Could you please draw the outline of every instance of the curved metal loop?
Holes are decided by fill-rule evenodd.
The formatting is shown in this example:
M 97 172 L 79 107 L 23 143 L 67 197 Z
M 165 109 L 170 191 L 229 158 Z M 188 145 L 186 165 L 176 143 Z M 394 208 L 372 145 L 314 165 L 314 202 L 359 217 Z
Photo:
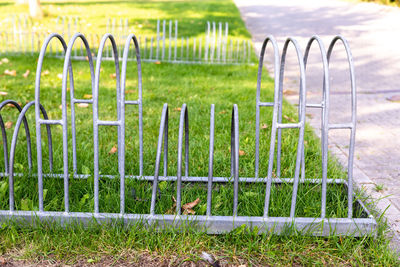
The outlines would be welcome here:
M 77 39 L 81 39 L 84 44 L 86 50 L 86 54 L 89 62 L 92 88 L 92 93 L 93 95 L 95 77 L 94 72 L 93 57 L 87 40 L 85 36 L 81 33 L 75 33 L 72 37 L 68 44 L 67 50 L 65 54 L 62 83 L 63 89 L 67 87 L 67 79 L 68 73 L 70 76 L 70 91 L 71 113 L 71 121 L 72 143 L 73 167 L 73 171 L 75 176 L 77 173 L 77 164 L 76 141 L 76 134 L 75 111 L 75 105 L 76 101 L 74 94 L 74 86 L 73 71 L 71 61 L 71 55 L 73 47 Z
M 35 85 L 35 116 L 36 126 L 37 148 L 38 179 L 39 203 L 39 212 L 43 212 L 43 184 L 42 161 L 41 133 L 40 127 L 42 123 L 50 123 L 50 120 L 42 120 L 40 117 L 40 88 L 41 74 L 44 57 L 46 53 L 47 48 L 52 39 L 54 38 L 58 39 L 61 43 L 63 47 L 64 51 L 66 51 L 67 47 L 65 42 L 62 36 L 56 33 L 51 33 L 45 40 L 43 44 L 39 55 L 36 74 Z M 52 124 L 61 124 L 63 127 L 63 142 L 65 142 L 63 145 L 63 152 L 64 164 L 64 175 L 65 211 L 68 212 L 69 208 L 68 201 L 68 159 L 64 159 L 68 156 L 68 150 L 67 144 L 65 140 L 67 140 L 67 116 L 66 103 L 67 87 L 62 88 L 62 121 L 58 121 L 56 120 L 52 121 Z M 67 77 L 63 77 L 63 81 L 64 79 Z
M 262 104 L 260 98 L 261 83 L 262 77 L 262 72 L 264 63 L 264 59 L 265 51 L 269 42 L 271 44 L 273 48 L 274 58 L 274 103 L 265 103 L 269 106 L 272 106 L 278 102 L 279 83 L 275 82 L 278 80 L 279 82 L 279 73 L 280 75 L 279 68 L 280 61 L 279 54 L 279 49 L 276 41 L 273 36 L 268 36 L 264 41 L 262 47 L 260 55 L 257 79 L 256 105 L 256 119 L 255 148 L 255 178 L 258 178 L 259 174 L 259 143 L 260 121 L 260 107 Z M 273 142 L 275 142 L 275 136 L 274 138 Z
M 312 36 L 308 42 L 305 50 L 304 57 L 304 65 L 307 72 L 307 62 L 310 51 L 313 43 L 317 42 L 320 52 L 323 68 L 323 76 L 322 99 L 321 104 L 312 105 L 309 107 L 316 107 L 321 108 L 321 140 L 322 162 L 322 177 L 321 208 L 321 218 L 325 218 L 326 214 L 326 204 L 327 182 L 328 149 L 328 142 L 329 120 L 329 100 L 330 90 L 329 67 L 327 53 L 324 45 L 322 39 L 318 36 Z M 305 176 L 305 152 L 303 147 L 302 158 L 302 172 L 301 176 L 303 180 Z
M 186 104 L 183 104 L 181 109 L 180 118 L 179 128 L 178 147 L 177 171 L 177 190 L 176 207 L 176 211 L 179 216 L 181 213 L 181 197 L 182 177 L 182 149 L 183 135 L 183 131 L 185 131 L 185 177 L 189 177 L 189 129 L 188 110 Z
M 232 109 L 231 128 L 231 177 L 233 177 L 234 181 L 234 187 L 233 212 L 233 216 L 237 216 L 238 198 L 238 193 L 239 171 L 239 119 L 238 108 L 236 104 L 234 104 Z
M 153 183 L 152 194 L 151 204 L 150 211 L 150 215 L 154 215 L 155 213 L 155 207 L 158 188 L 159 169 L 161 158 L 161 152 L 163 144 L 164 146 L 164 171 L 166 166 L 165 163 L 167 158 L 168 148 L 168 117 L 169 113 L 168 108 L 168 104 L 165 103 L 163 107 L 161 118 L 157 148 L 156 160 L 155 165 L 155 170 Z
M 301 159 L 304 143 L 305 116 L 306 98 L 306 82 L 304 60 L 300 47 L 295 39 L 290 37 L 285 41 L 282 53 L 280 67 L 278 100 L 274 105 L 273 122 L 278 122 L 272 125 L 271 136 L 278 134 L 277 143 L 277 176 L 280 177 L 281 140 L 282 116 L 283 85 L 286 58 L 287 54 L 287 50 L 290 43 L 293 44 L 296 51 L 300 72 L 299 110 L 299 123 L 290 128 L 299 128 L 299 134 L 297 146 L 297 152 L 293 187 L 290 217 L 294 218 L 297 195 L 301 162 Z M 272 174 L 273 156 L 268 167 L 268 174 L 265 198 L 264 217 L 268 217 L 269 204 L 272 179 Z M 270 147 L 270 152 L 275 150 L 275 142 L 271 142 Z
M 99 150 L 98 131 L 99 121 L 98 106 L 99 88 L 100 74 L 102 59 L 102 55 L 105 45 L 106 41 L 109 39 L 111 43 L 113 52 L 116 75 L 117 106 L 117 111 L 118 121 L 121 117 L 121 99 L 120 80 L 119 59 L 117 47 L 114 37 L 108 33 L 103 36 L 103 37 L 100 43 L 96 60 L 95 80 L 93 94 L 92 93 L 93 101 L 93 128 L 94 150 L 94 212 L 99 214 Z M 120 144 L 121 136 L 121 131 L 119 127 L 118 134 L 118 144 Z M 121 152 L 118 152 L 119 158 L 119 163 L 121 160 L 120 156 Z M 124 208 L 121 204 L 121 210 Z
M 9 167 L 8 148 L 8 144 L 6 132 L 4 122 L 2 117 L 0 113 L 0 124 L 3 142 L 4 157 L 5 171 L 6 175 L 9 171 Z M 23 120 L 27 142 L 27 154 L 29 170 L 33 169 L 32 168 L 32 160 L 31 143 L 31 139 L 29 127 L 26 119 L 24 115 Z M 13 100 L 6 100 L 0 103 L 0 112 L 6 105 L 10 105 L 10 104 L 16 108 L 17 108 L 20 114 L 22 110 L 21 106 L 15 101 Z
M 327 58 L 330 64 L 330 59 L 334 46 L 339 40 L 344 46 L 349 66 L 349 71 L 351 86 L 351 111 L 352 113 L 350 126 L 342 127 L 338 127 L 336 129 L 344 128 L 348 128 L 351 130 L 349 147 L 348 166 L 348 218 L 353 218 L 353 171 L 354 149 L 355 145 L 356 123 L 356 111 L 357 107 L 356 90 L 356 86 L 354 66 L 353 59 L 349 44 L 345 38 L 339 35 L 334 37 L 328 49 Z M 327 126 L 331 129 L 331 125 Z
M 30 137 L 29 130 L 25 115 L 31 106 L 35 104 L 35 101 L 31 101 L 21 110 L 16 123 L 13 134 L 12 139 L 10 150 L 9 174 L 9 203 L 10 211 L 14 211 L 14 167 L 15 151 L 18 138 L 19 131 L 21 123 L 24 123 L 25 129 L 26 130 L 28 129 L 27 133 L 26 131 L 28 146 L 30 150 Z M 52 171 L 53 162 L 52 145 L 52 137 L 51 132 L 50 125 L 46 124 L 48 139 L 50 170 Z M 44 107 L 40 104 L 40 109 L 44 119 L 48 119 L 47 113 Z M 32 167 L 32 158 L 28 158 L 29 167 L 30 171 Z
M 135 49 L 136 60 L 137 64 L 138 84 L 138 98 L 137 103 L 138 101 L 139 115 L 139 155 L 140 159 L 139 166 L 139 176 L 143 176 L 143 120 L 142 85 L 142 79 L 141 60 L 140 53 L 139 44 L 135 35 L 131 33 L 127 38 L 124 49 L 123 54 L 121 76 L 121 87 L 122 103 L 126 103 L 125 102 L 126 75 L 127 64 L 129 55 L 130 44 L 132 40 L 133 41 Z M 124 104 L 122 104 L 121 107 L 123 110 L 120 115 L 125 116 L 125 109 Z M 125 123 L 125 119 L 122 119 L 122 122 Z

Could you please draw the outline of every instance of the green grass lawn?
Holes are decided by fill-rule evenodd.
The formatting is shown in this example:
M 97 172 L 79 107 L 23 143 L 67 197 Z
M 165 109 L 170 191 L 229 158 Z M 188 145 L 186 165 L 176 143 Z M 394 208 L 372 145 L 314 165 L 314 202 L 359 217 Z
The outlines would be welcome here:
M 185 229 L 179 231 L 171 229 L 161 232 L 144 229 L 139 224 L 127 229 L 120 225 L 61 228 L 57 225 L 43 225 L 39 227 L 22 227 L 11 223 L 0 227 L 0 252 L 8 259 L 20 259 L 32 262 L 62 262 L 68 264 L 113 263 L 160 264 L 165 261 L 174 265 L 199 260 L 202 250 L 211 253 L 223 263 L 264 265 L 268 264 L 289 265 L 297 264 L 394 265 L 399 263 L 388 247 L 388 240 L 385 236 L 386 226 L 380 221 L 376 237 L 370 236 L 361 238 L 332 236 L 327 238 L 302 236 L 296 233 L 280 236 L 266 234 L 260 235 L 242 228 L 225 235 L 210 235 Z M 155 153 L 162 106 L 166 102 L 170 109 L 168 175 L 176 175 L 176 153 L 180 107 L 186 102 L 189 110 L 190 148 L 189 174 L 195 176 L 208 176 L 208 138 L 210 105 L 216 103 L 214 176 L 230 177 L 230 121 L 232 105 L 238 103 L 240 128 L 240 177 L 254 176 L 254 153 L 256 66 L 236 66 L 184 65 L 143 63 L 144 154 L 144 175 L 154 175 Z M 229 21 L 233 33 L 244 38 L 250 37 L 232 1 L 148 1 L 142 2 L 116 1 L 102 2 L 95 6 L 88 5 L 89 1 L 78 1 L 73 4 L 64 2 L 42 3 L 47 15 L 43 23 L 57 16 L 61 10 L 66 14 L 77 15 L 99 21 L 111 10 L 120 16 L 129 16 L 146 26 L 145 20 L 182 18 L 180 27 L 188 27 L 186 34 L 204 33 L 203 27 L 189 27 L 192 21 L 203 25 L 206 20 Z M 0 74 L 7 70 L 16 70 L 16 76 L 0 75 L 0 91 L 8 93 L 0 99 L 13 99 L 23 104 L 34 99 L 34 84 L 37 56 L 6 55 L 9 62 L 0 65 Z M 63 60 L 48 58 L 42 68 L 49 73 L 42 76 L 41 100 L 51 119 L 60 119 L 61 78 L 57 77 L 62 71 Z M 90 107 L 77 107 L 78 172 L 91 174 L 93 166 L 93 147 L 91 111 Z M 100 120 L 116 120 L 115 82 L 113 63 L 104 62 L 102 67 L 100 93 Z M 137 106 L 128 106 L 126 110 L 126 174 L 139 174 Z M 126 213 L 149 213 L 151 183 L 129 180 L 126 183 Z M 117 174 L 117 153 L 109 153 L 117 143 L 116 127 L 100 127 L 100 170 L 102 174 Z M 265 186 L 261 184 L 239 187 L 239 215 L 262 216 Z M 37 210 L 37 179 L 28 175 L 15 178 L 16 210 Z M 93 178 L 85 180 L 70 180 L 71 211 L 93 211 Z M 306 184 L 300 187 L 296 216 L 320 217 L 320 186 Z M 100 212 L 119 212 L 119 179 L 101 179 L 100 184 Z M 306 177 L 321 177 L 319 140 L 313 135 L 310 127 L 306 130 Z M 45 199 L 44 210 L 63 211 L 63 180 L 44 179 Z M 283 137 L 282 177 L 292 177 L 294 172 L 294 159 L 297 134 L 296 130 L 286 130 Z M 223 185 L 215 185 L 213 193 L 213 214 L 232 215 L 232 184 Z M 291 187 L 284 185 L 272 188 L 271 216 L 289 216 Z M 329 186 L 327 217 L 346 217 L 346 198 L 341 187 Z M 73 62 L 76 96 L 81 99 L 91 92 L 88 62 Z M 271 120 L 271 108 L 262 108 L 261 124 L 269 126 L 261 131 L 260 177 L 265 177 Z M 206 192 L 204 186 L 185 183 L 183 189 L 183 204 L 200 197 L 200 202 L 194 209 L 197 214 L 205 214 Z M 174 203 L 171 198 L 175 193 L 175 182 L 161 182 L 161 198 L 156 207 L 156 213 L 168 213 Z M 52 127 L 54 142 L 55 172 L 62 173 L 62 160 L 61 127 Z M 137 99 L 137 79 L 135 63 L 128 65 L 127 100 Z M 16 171 L 27 173 L 25 137 L 21 130 L 17 152 Z M 8 179 L 2 178 L 0 182 L 0 210 L 8 209 Z M 273 81 L 264 74 L 262 90 L 263 101 L 271 101 Z M 332 158 L 327 175 L 331 178 L 342 178 L 345 172 Z M 16 115 L 10 107 L 1 112 L 5 122 L 15 121 Z M 287 120 L 297 119 L 295 109 L 285 103 Z M 34 138 L 34 109 L 27 114 Z M 43 140 L 44 170 L 48 171 L 47 151 Z M 6 3 L 0 6 L 0 11 L 9 13 L 14 6 Z M 31 71 L 26 79 L 22 76 L 27 70 Z M 149 22 L 149 32 L 156 23 Z M 13 127 L 6 131 L 11 138 Z M 72 155 L 69 150 L 70 167 Z M 34 149 L 34 170 L 36 154 Z M 134 187 L 135 197 L 131 194 Z

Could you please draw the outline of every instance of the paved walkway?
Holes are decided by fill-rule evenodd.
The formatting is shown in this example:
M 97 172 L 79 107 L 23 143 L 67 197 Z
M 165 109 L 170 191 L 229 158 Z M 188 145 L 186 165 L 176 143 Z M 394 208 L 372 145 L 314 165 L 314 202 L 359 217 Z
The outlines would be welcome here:
M 385 213 L 395 233 L 400 234 L 400 102 L 390 102 L 389 98 L 400 94 L 400 8 L 387 7 L 371 3 L 359 3 L 334 0 L 234 0 L 239 9 L 248 29 L 251 33 L 258 53 L 265 37 L 270 34 L 275 36 L 279 43 L 281 51 L 285 39 L 289 36 L 295 37 L 304 51 L 308 39 L 313 35 L 318 35 L 324 40 L 326 48 L 334 35 L 341 34 L 349 41 L 355 64 L 358 98 L 356 143 L 354 176 L 357 183 L 364 188 L 374 198 L 379 199 L 377 206 L 382 210 L 388 208 Z M 332 62 L 331 106 L 338 111 L 331 113 L 331 122 L 349 122 L 349 99 L 339 92 L 349 91 L 348 73 L 346 71 L 347 63 L 343 60 L 344 54 L 339 52 Z M 307 66 L 308 71 L 307 78 L 308 102 L 316 102 L 321 100 L 321 64 L 318 60 L 318 52 L 316 48 L 314 54 Z M 346 158 L 348 131 L 330 131 L 330 148 L 344 163 Z M 285 88 L 296 88 L 297 69 L 292 67 L 287 69 L 288 77 Z M 317 134 L 320 127 L 318 113 L 307 110 L 309 122 L 315 127 Z M 289 66 L 296 66 L 296 58 L 291 56 Z M 383 185 L 383 190 L 376 193 L 376 185 Z

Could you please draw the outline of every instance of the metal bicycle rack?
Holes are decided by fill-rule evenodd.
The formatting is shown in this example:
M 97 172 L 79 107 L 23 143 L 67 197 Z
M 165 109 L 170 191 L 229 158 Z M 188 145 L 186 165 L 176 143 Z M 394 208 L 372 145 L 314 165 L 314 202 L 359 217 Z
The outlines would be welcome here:
M 361 236 L 372 233 L 376 227 L 376 221 L 360 200 L 354 200 L 352 173 L 356 120 L 356 87 L 351 53 L 347 42 L 342 36 L 335 36 L 326 52 L 320 37 L 315 36 L 311 38 L 303 54 L 297 42 L 292 38 L 287 38 L 280 57 L 277 43 L 272 36 L 267 37 L 263 44 L 259 62 L 256 99 L 255 177 L 239 177 L 239 111 L 237 105 L 232 106 L 231 135 L 231 177 L 213 177 L 214 151 L 214 116 L 215 106 L 211 105 L 210 116 L 208 177 L 189 177 L 189 126 L 188 107 L 183 103 L 180 114 L 176 176 L 167 176 L 168 134 L 168 104 L 163 106 L 159 131 L 154 176 L 146 176 L 143 172 L 143 138 L 142 77 L 139 44 L 134 34 L 130 34 L 126 40 L 122 60 L 122 70 L 119 69 L 119 58 L 116 44 L 112 34 L 105 34 L 101 41 L 95 67 L 88 41 L 81 33 L 75 34 L 67 45 L 61 35 L 54 33 L 48 36 L 41 49 L 37 67 L 35 89 L 35 99 L 22 108 L 16 101 L 8 100 L 0 103 L 0 111 L 7 103 L 15 106 L 20 113 L 14 131 L 10 149 L 8 150 L 4 124 L 0 115 L 0 124 L 2 131 L 4 149 L 5 171 L 2 176 L 9 179 L 9 210 L 0 210 L 0 221 L 14 220 L 32 222 L 39 220 L 57 221 L 66 224 L 76 221 L 85 223 L 93 220 L 100 223 L 115 220 L 121 220 L 126 224 L 139 222 L 160 227 L 177 227 L 183 224 L 212 233 L 225 233 L 243 225 L 253 228 L 257 226 L 258 232 L 271 232 L 279 234 L 289 227 L 309 234 L 326 236 L 332 234 Z M 71 212 L 69 205 L 69 180 L 77 178 L 86 178 L 91 175 L 78 174 L 75 111 L 74 105 L 80 103 L 92 104 L 94 156 L 94 208 L 93 212 Z M 14 204 L 14 177 L 21 174 L 14 173 L 15 152 L 19 130 L 23 122 L 26 134 L 29 168 L 32 168 L 31 138 L 25 114 L 33 105 L 35 109 L 39 211 L 24 211 L 16 210 Z M 112 176 L 99 173 L 99 126 L 118 126 L 118 168 L 120 184 L 120 213 L 99 213 L 99 179 Z M 340 124 L 329 123 L 329 61 L 336 43 L 342 42 L 345 49 L 349 66 L 351 85 L 351 121 Z M 62 78 L 62 118 L 58 120 L 48 120 L 45 108 L 41 105 L 40 94 L 42 63 L 49 43 L 54 39 L 58 39 L 65 51 L 65 57 Z M 115 63 L 118 119 L 114 121 L 100 121 L 98 112 L 100 73 L 103 50 L 107 41 L 111 41 Z M 321 123 L 322 177 L 308 179 L 304 178 L 304 141 L 306 118 L 306 108 L 321 108 Z M 300 76 L 299 103 L 298 107 L 299 121 L 295 123 L 282 123 L 283 95 L 283 83 L 287 51 L 291 44 L 296 50 Z M 331 179 L 327 178 L 328 156 L 328 132 L 332 129 L 350 129 L 349 151 L 347 179 Z M 125 172 L 125 105 L 134 105 L 138 107 L 140 171 L 136 176 L 128 176 Z M 74 95 L 74 81 L 71 62 L 71 54 L 76 39 L 83 40 L 89 63 L 92 89 L 92 99 L 77 99 Z M 125 212 L 125 179 L 140 179 L 152 181 L 151 207 L 148 214 L 130 214 Z M 324 73 L 323 82 L 323 95 L 320 103 L 312 104 L 306 102 L 306 68 L 308 56 L 313 43 L 318 43 Z M 265 203 L 263 216 L 238 216 L 238 198 L 239 186 L 248 183 L 265 183 Z M 206 215 L 181 215 L 181 200 L 182 182 L 195 182 L 207 184 L 207 206 Z M 306 182 L 321 185 L 321 217 L 295 217 L 296 204 L 299 184 Z M 299 129 L 297 145 L 296 160 L 294 178 L 281 178 L 281 159 L 282 133 L 283 129 Z M 268 167 L 268 174 L 266 178 L 259 177 L 260 139 L 260 111 L 262 107 L 273 108 Z M 272 184 L 286 183 L 293 186 L 290 213 L 290 217 L 270 217 L 269 212 Z M 47 177 L 58 177 L 64 180 L 64 211 L 45 211 L 43 204 L 43 180 Z M 233 179 L 233 212 L 231 216 L 213 215 L 211 203 L 213 195 L 213 183 L 223 183 Z M 347 189 L 348 209 L 346 218 L 326 218 L 327 186 L 331 184 L 341 184 Z M 273 102 L 263 102 L 260 97 L 261 79 L 267 44 L 273 47 L 275 81 Z M 159 181 L 176 181 L 176 214 L 156 214 L 157 192 Z M 134 44 L 138 74 L 138 100 L 125 100 L 125 88 L 127 63 L 131 42 Z M 63 138 L 63 174 L 52 173 L 53 168 L 52 137 L 50 125 L 61 125 Z M 70 76 L 70 96 L 73 167 L 74 176 L 69 174 L 68 157 L 67 80 Z M 41 125 L 46 125 L 48 142 L 50 169 L 51 173 L 44 173 L 42 166 L 42 148 Z M 353 217 L 353 207 L 356 203 L 367 216 L 360 218 Z M 159 174 L 162 154 L 164 162 L 163 175 Z M 273 177 L 273 167 L 276 163 L 276 177 Z M 186 165 L 182 173 L 183 160 Z M 183 154 L 183 143 L 186 149 Z

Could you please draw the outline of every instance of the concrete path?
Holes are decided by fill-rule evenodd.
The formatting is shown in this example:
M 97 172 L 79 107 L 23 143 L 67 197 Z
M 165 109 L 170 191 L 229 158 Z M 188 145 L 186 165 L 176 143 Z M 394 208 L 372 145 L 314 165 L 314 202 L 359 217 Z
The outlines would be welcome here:
M 308 39 L 313 35 L 319 35 L 324 41 L 327 48 L 333 36 L 341 34 L 348 40 L 354 57 L 358 96 L 356 145 L 354 174 L 356 182 L 365 189 L 373 198 L 380 199 L 377 205 L 382 211 L 386 209 L 386 215 L 395 233 L 400 234 L 400 102 L 392 102 L 387 99 L 397 95 L 400 96 L 400 9 L 375 4 L 328 0 L 234 0 L 239 9 L 248 29 L 251 33 L 258 53 L 265 37 L 271 33 L 279 41 L 280 51 L 287 36 L 295 37 L 304 51 Z M 330 122 L 349 122 L 349 98 L 342 92 L 349 92 L 349 77 L 343 52 L 338 49 L 332 62 L 331 89 L 333 93 L 331 97 L 331 104 L 336 111 L 331 113 Z M 322 65 L 318 57 L 318 52 L 316 48 L 307 66 L 307 101 L 316 103 L 321 100 L 322 74 Z M 348 147 L 348 131 L 330 131 L 330 149 L 345 163 Z M 294 89 L 298 85 L 295 53 L 292 49 L 292 56 L 289 60 L 285 83 L 285 89 Z M 319 123 L 320 115 L 307 109 L 309 123 L 314 126 L 318 135 L 320 127 Z M 377 191 L 382 184 L 383 190 Z M 292 96 L 287 99 L 294 100 Z

